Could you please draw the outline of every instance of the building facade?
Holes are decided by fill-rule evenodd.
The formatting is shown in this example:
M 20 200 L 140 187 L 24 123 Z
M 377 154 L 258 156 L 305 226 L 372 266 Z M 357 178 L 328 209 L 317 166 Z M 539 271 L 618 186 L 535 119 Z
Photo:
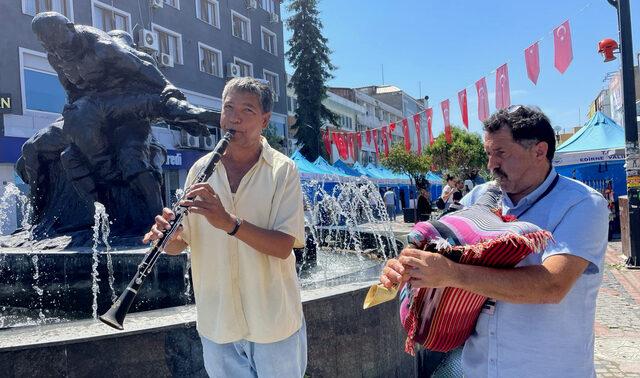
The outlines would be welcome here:
M 333 87 L 328 90 L 338 95 L 355 103 L 363 108 L 363 112 L 358 116 L 356 127 L 357 131 L 364 131 L 378 129 L 393 122 L 400 122 L 402 118 L 402 110 L 394 107 L 367 94 L 363 91 L 350 88 L 341 88 Z M 371 143 L 368 143 L 364 138 L 359 160 L 363 164 L 371 163 L 378 164 L 378 159 L 374 142 L 372 137 Z M 394 130 L 392 143 L 396 143 L 405 140 L 400 126 Z M 383 152 L 382 142 L 381 138 L 378 139 L 378 150 Z
M 45 11 L 58 11 L 75 23 L 94 26 L 105 31 L 116 29 L 125 30 L 132 35 L 139 48 L 144 48 L 155 56 L 161 70 L 168 80 L 181 90 L 192 104 L 217 111 L 221 110 L 222 89 L 229 78 L 239 76 L 251 76 L 269 81 L 276 94 L 271 123 L 277 134 L 287 139 L 287 124 L 284 59 L 283 24 L 280 19 L 280 0 L 8 0 L 0 2 L 0 91 L 0 181 L 25 187 L 14 171 L 14 165 L 20 153 L 20 148 L 27 139 L 59 117 L 66 100 L 65 93 L 40 44 L 31 30 L 31 20 L 35 14 Z M 215 146 L 220 135 L 219 125 L 210 125 L 212 138 L 196 138 L 163 124 L 153 126 L 154 135 L 168 151 L 168 158 L 164 166 L 164 181 L 163 190 L 166 202 L 171 202 L 176 189 L 182 186 L 189 168 L 193 162 Z

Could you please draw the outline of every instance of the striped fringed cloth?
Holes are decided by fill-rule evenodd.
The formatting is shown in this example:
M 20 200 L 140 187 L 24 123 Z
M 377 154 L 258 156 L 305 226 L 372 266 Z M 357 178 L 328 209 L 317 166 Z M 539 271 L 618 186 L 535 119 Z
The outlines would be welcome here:
M 550 232 L 542 230 L 534 224 L 518 221 L 512 216 L 502 216 L 500 210 L 496 210 L 501 195 L 498 187 L 492 186 L 473 206 L 446 215 L 436 221 L 419 222 L 415 225 L 408 237 L 408 241 L 419 248 L 439 253 L 458 263 L 500 268 L 509 268 L 515 266 L 531 253 L 542 251 L 552 237 Z M 407 283 L 401 293 L 400 315 L 402 323 L 408 334 L 404 351 L 415 355 L 415 343 L 421 344 L 428 350 L 440 352 L 448 352 L 463 344 L 472 332 L 483 305 L 487 297 L 456 288 L 426 288 L 414 289 Z

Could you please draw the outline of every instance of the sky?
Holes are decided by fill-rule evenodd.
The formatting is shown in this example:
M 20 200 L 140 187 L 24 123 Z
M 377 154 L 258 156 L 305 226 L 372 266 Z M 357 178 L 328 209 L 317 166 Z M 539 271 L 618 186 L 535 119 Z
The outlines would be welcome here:
M 550 118 L 552 125 L 568 130 L 586 122 L 588 106 L 606 86 L 605 75 L 620 68 L 620 59 L 606 63 L 597 51 L 597 43 L 603 38 L 612 38 L 619 42 L 616 10 L 605 0 L 542 0 L 532 1 L 484 0 L 480 1 L 462 0 L 437 1 L 429 0 L 318 0 L 324 36 L 328 39 L 332 63 L 338 67 L 332 74 L 336 77 L 328 82 L 328 86 L 355 87 L 386 84 L 399 87 L 415 98 L 429 95 L 429 104 L 434 110 L 434 135 L 439 134 L 444 129 L 440 101 L 450 99 L 451 124 L 462 125 L 457 93 L 467 86 L 470 130 L 479 133 L 482 127 L 477 115 L 476 81 L 484 76 L 488 86 L 490 111 L 495 111 L 495 69 L 508 62 L 512 104 L 538 105 Z M 563 75 L 554 68 L 553 29 L 569 19 L 572 37 L 573 61 Z M 528 80 L 524 58 L 524 50 L 539 39 L 540 71 L 537 86 Z M 634 63 L 640 50 L 640 16 L 640 0 L 631 0 Z M 291 33 L 285 26 L 285 51 Z M 289 2 L 283 1 L 283 20 L 290 16 L 284 6 Z M 294 69 L 286 62 L 287 72 L 292 73 Z

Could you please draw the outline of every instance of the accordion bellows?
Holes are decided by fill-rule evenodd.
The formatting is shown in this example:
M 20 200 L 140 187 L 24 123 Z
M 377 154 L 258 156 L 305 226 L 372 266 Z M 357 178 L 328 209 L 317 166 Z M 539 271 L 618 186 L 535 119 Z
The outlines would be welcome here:
M 407 240 L 419 248 L 439 253 L 458 263 L 500 268 L 510 268 L 515 266 L 531 253 L 544 250 L 552 234 L 530 223 L 518 221 L 513 216 L 502 216 L 496 208 L 500 198 L 500 190 L 496 187 L 490 187 L 473 206 L 444 216 L 438 220 L 416 223 Z M 473 331 L 478 317 L 487 297 L 457 288 L 425 288 L 415 289 L 406 284 L 401 293 L 400 316 L 404 327 L 408 334 L 405 349 L 410 354 L 415 354 L 415 343 L 421 344 L 427 349 L 440 352 L 446 352 L 454 349 L 463 344 Z

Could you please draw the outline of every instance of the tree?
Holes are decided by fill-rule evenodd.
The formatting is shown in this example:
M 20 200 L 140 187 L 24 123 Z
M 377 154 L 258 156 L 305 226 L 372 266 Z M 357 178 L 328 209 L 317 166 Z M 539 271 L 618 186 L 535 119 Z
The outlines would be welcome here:
M 435 169 L 449 172 L 463 179 L 472 178 L 479 174 L 484 174 L 486 169 L 487 159 L 482 140 L 478 134 L 473 133 L 463 130 L 458 127 L 452 127 L 453 143 L 449 145 L 446 141 L 444 133 L 440 134 L 436 139 L 433 145 L 425 148 L 425 154 L 429 155 L 434 165 Z
M 322 36 L 321 32 L 322 26 L 317 8 L 317 0 L 293 0 L 287 8 L 294 14 L 287 20 L 287 27 L 293 31 L 292 37 L 288 42 L 290 49 L 286 54 L 289 61 L 295 70 L 290 81 L 290 86 L 295 90 L 297 98 L 296 122 L 292 127 L 296 132 L 297 144 L 302 146 L 301 152 L 309 161 L 313 161 L 322 153 L 321 128 L 325 122 L 336 123 L 336 116 L 321 103 L 327 97 L 325 82 L 333 77 L 330 72 L 336 68 L 331 64 L 329 56 L 331 52 L 327 45 L 327 39 Z
M 285 142 L 283 137 L 277 134 L 277 132 L 273 124 L 271 122 L 268 127 L 263 131 L 263 135 L 266 139 L 270 146 L 280 152 L 285 153 L 285 147 L 284 142 Z
M 403 143 L 395 143 L 390 149 L 388 157 L 381 157 L 380 161 L 383 166 L 398 174 L 407 174 L 410 178 L 411 187 L 415 186 L 415 183 L 424 180 L 424 175 L 430 170 L 431 164 L 430 156 L 423 154 L 419 156 L 414 154 L 410 151 L 406 151 L 405 147 Z M 414 206 L 414 216 L 417 220 L 417 210 Z

